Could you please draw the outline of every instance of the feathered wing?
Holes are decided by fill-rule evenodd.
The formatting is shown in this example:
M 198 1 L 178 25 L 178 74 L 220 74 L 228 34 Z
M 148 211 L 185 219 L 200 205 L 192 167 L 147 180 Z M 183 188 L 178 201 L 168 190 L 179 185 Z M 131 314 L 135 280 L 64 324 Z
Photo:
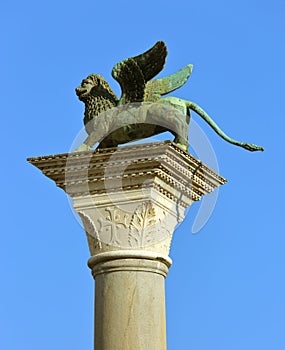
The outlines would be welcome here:
M 167 77 L 153 80 L 147 82 L 145 90 L 145 96 L 144 101 L 148 102 L 154 102 L 158 100 L 161 96 L 169 93 L 179 88 L 186 83 L 191 74 L 193 67 L 194 66 L 190 64 L 173 74 Z
M 151 49 L 137 56 L 129 58 L 120 62 L 113 67 L 112 74 L 113 78 L 120 84 L 122 90 L 122 94 L 119 105 L 133 102 L 142 102 L 144 98 L 146 83 L 160 72 L 164 66 L 167 54 L 167 49 L 165 43 L 159 40 Z

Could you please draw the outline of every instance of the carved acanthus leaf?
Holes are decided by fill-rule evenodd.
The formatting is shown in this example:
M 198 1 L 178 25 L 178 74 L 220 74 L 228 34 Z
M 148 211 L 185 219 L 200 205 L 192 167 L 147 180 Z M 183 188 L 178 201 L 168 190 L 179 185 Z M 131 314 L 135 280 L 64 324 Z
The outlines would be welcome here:
M 78 211 L 78 215 L 79 214 L 85 229 L 86 234 L 89 248 L 91 255 L 93 255 L 96 249 L 97 251 L 98 247 L 100 249 L 103 247 L 99 238 L 98 232 L 94 225 L 92 221 L 84 212 L 80 211 Z
M 156 216 L 155 210 L 151 202 L 145 202 L 137 207 L 132 217 L 129 227 L 129 235 L 128 240 L 131 247 L 142 247 L 148 245 L 154 241 L 155 235 L 155 225 L 156 221 L 155 214 Z

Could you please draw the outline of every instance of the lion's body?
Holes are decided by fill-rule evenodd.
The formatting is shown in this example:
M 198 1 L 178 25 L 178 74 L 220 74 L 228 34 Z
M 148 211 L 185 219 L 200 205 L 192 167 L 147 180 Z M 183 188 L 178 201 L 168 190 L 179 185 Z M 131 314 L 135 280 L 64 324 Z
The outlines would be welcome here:
M 98 117 L 103 113 L 115 107 L 119 107 L 124 105 L 115 95 L 109 85 L 102 76 L 92 74 L 82 81 L 81 86 L 76 89 L 78 95 L 81 101 L 85 103 L 84 122 L 85 128 L 89 136 L 97 129 L 100 127 L 97 122 Z M 182 124 L 178 121 L 180 132 L 176 132 L 174 127 L 169 127 L 161 126 L 157 119 L 155 125 L 151 123 L 145 123 L 126 125 L 111 132 L 102 140 L 95 140 L 100 142 L 98 148 L 116 147 L 117 145 L 149 137 L 168 131 L 172 133 L 175 137 L 174 142 L 176 143 L 182 148 L 186 150 L 188 149 L 188 130 L 189 118 L 182 117 L 183 121 Z M 146 103 L 149 99 L 153 100 L 151 102 L 161 103 L 165 100 L 168 105 L 174 106 L 183 113 L 179 115 L 186 115 L 186 110 L 182 105 L 180 99 L 173 98 L 173 101 L 168 98 L 163 99 L 158 96 L 155 96 L 155 91 L 152 86 L 151 87 L 145 97 Z M 91 148 L 95 142 L 94 137 L 88 138 L 88 144 Z M 167 114 L 160 117 L 166 121 L 161 120 L 161 124 L 167 123 Z M 137 102 L 139 104 L 145 101 Z M 183 123 L 182 128 L 185 130 L 180 130 Z M 178 100 L 175 104 L 174 100 Z

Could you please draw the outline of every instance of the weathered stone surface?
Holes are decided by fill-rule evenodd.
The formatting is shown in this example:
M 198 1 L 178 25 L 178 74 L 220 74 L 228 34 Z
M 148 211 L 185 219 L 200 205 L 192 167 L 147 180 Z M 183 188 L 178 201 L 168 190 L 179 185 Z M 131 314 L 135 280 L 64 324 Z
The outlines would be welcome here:
M 119 350 L 131 350 L 135 349 L 142 350 L 166 350 L 166 330 L 165 301 L 164 280 L 168 272 L 168 268 L 171 264 L 171 260 L 163 255 L 152 252 L 145 252 L 141 250 L 126 250 L 124 251 L 103 253 L 94 257 L 89 260 L 89 265 L 96 280 L 95 309 L 95 349 L 106 350 L 116 349 Z

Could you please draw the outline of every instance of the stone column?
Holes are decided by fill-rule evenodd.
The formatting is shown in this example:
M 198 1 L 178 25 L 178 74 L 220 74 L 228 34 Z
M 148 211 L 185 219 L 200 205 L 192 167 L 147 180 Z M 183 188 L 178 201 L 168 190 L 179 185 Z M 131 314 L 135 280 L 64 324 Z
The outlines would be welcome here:
M 89 259 L 89 265 L 92 269 L 93 276 L 96 280 L 95 307 L 95 349 L 155 349 L 162 350 L 166 349 L 166 332 L 165 303 L 164 280 L 168 271 L 171 261 L 167 256 L 149 251 L 137 250 L 124 250 L 120 251 L 102 253 Z
M 92 151 L 34 158 L 28 160 L 47 176 L 55 181 L 57 186 L 65 190 L 73 200 L 74 208 L 81 218 L 86 234 L 91 255 L 88 264 L 96 281 L 95 306 L 95 350 L 166 350 L 166 330 L 164 280 L 172 261 L 168 256 L 173 232 L 178 223 L 183 220 L 185 209 L 218 186 L 225 183 L 224 179 L 198 160 L 169 141 Z

